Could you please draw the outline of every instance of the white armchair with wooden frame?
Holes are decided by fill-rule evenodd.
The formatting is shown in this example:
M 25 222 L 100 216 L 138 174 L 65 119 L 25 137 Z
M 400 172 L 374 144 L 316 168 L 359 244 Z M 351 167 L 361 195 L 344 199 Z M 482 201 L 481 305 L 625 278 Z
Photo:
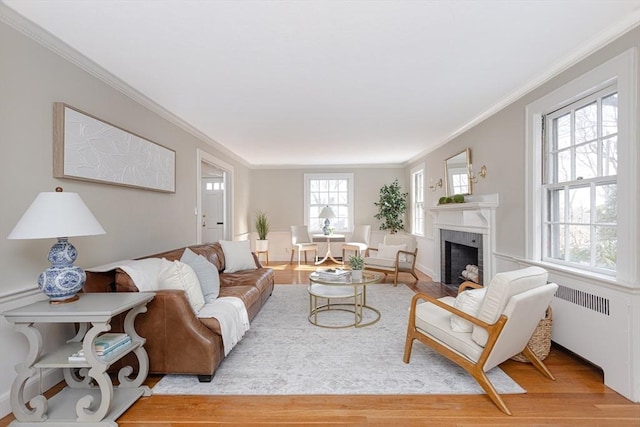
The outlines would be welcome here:
M 499 409 L 510 416 L 510 411 L 485 373 L 510 358 L 521 353 L 546 377 L 555 379 L 544 364 L 527 345 L 539 322 L 543 318 L 558 285 L 547 281 L 548 274 L 543 268 L 529 267 L 524 269 L 496 274 L 489 285 L 483 288 L 462 292 L 456 298 L 446 297 L 436 299 L 426 294 L 419 293 L 414 296 L 411 304 L 404 353 L 404 362 L 409 363 L 414 340 L 418 340 L 466 370 L 480 385 Z
M 419 279 L 415 270 L 415 266 L 417 254 L 417 242 L 413 235 L 406 234 L 386 234 L 383 243 L 376 248 L 369 248 L 369 256 L 364 258 L 364 269 L 367 270 L 377 271 L 385 274 L 385 279 L 387 274 L 394 273 L 394 285 L 397 285 L 399 273 L 404 272 L 409 273 L 418 281 Z

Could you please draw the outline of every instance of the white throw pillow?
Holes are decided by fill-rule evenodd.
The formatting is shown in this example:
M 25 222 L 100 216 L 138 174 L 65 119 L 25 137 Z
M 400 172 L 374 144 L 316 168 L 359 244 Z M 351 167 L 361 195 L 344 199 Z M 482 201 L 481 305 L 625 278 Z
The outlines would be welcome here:
M 472 289 L 464 291 L 457 296 L 455 300 L 454 307 L 472 316 L 476 317 L 479 311 L 481 304 L 486 292 L 486 288 L 480 288 L 476 289 Z M 471 322 L 457 315 L 452 315 L 451 320 L 451 327 L 454 332 L 472 332 L 474 324 Z
M 406 244 L 396 245 L 388 245 L 381 243 L 378 247 L 378 257 L 382 258 L 393 259 L 395 260 L 397 252 L 401 250 L 404 251 L 406 250 Z M 406 255 L 402 253 L 398 260 L 401 262 L 406 262 Z
M 202 255 L 198 255 L 188 248 L 186 248 L 182 256 L 180 261 L 189 265 L 195 272 L 198 278 L 204 298 L 205 302 L 210 302 L 218 298 L 220 287 L 219 273 L 217 267 L 210 262 Z
M 191 306 L 196 313 L 203 307 L 205 303 L 204 299 L 198 278 L 195 272 L 189 265 L 176 260 L 172 262 L 165 259 L 163 259 L 158 278 L 158 289 L 180 289 L 184 290 Z
M 220 243 L 222 247 L 225 259 L 225 273 L 230 273 L 247 270 L 255 270 L 257 267 L 250 248 L 250 243 L 248 240 L 240 241 L 225 241 L 221 240 Z

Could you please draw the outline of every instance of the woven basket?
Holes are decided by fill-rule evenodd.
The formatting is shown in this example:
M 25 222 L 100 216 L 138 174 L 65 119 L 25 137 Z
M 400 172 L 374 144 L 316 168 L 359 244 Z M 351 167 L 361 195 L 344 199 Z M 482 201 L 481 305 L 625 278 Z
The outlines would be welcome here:
M 544 360 L 548 355 L 550 351 L 551 343 L 552 313 L 551 307 L 549 306 L 546 311 L 545 316 L 539 323 L 528 343 L 528 346 L 532 351 L 540 360 Z M 519 362 L 530 363 L 530 361 L 521 353 L 511 358 L 514 360 Z

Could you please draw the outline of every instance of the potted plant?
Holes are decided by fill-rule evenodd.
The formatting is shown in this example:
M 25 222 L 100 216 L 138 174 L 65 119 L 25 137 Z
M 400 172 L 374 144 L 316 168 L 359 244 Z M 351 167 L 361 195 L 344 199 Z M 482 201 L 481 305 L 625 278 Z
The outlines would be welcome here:
M 380 230 L 389 230 L 390 234 L 395 234 L 400 230 L 404 230 L 404 226 L 402 218 L 407 208 L 408 193 L 402 193 L 397 178 L 391 185 L 384 185 L 380 190 L 380 196 L 379 201 L 374 203 L 378 208 L 378 212 L 374 217 L 379 220 L 384 220 L 380 226 Z
M 352 280 L 362 280 L 362 272 L 364 265 L 364 259 L 358 254 L 349 257 L 349 261 L 351 269 Z
M 255 225 L 258 236 L 256 243 L 256 252 L 263 252 L 268 250 L 268 242 L 267 237 L 270 227 L 270 225 L 266 213 L 261 210 L 257 210 L 256 219 Z

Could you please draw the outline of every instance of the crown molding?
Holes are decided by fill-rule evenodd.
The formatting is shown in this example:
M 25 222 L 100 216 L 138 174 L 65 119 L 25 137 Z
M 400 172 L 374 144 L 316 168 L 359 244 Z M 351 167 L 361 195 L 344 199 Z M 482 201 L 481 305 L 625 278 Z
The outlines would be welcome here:
M 16 12 L 5 4 L 0 3 L 0 20 L 44 47 L 103 82 L 164 119 L 204 142 L 213 148 L 248 168 L 253 166 L 222 145 L 179 117 L 146 96 L 78 51 L 74 49 L 44 29 Z
M 405 163 L 408 165 L 417 161 L 431 152 L 441 147 L 524 96 L 562 73 L 631 30 L 640 25 L 640 8 L 614 25 L 599 33 L 586 42 L 568 57 L 552 66 L 544 73 L 534 78 L 509 94 L 480 114 L 452 133 L 444 140 L 431 146 Z

